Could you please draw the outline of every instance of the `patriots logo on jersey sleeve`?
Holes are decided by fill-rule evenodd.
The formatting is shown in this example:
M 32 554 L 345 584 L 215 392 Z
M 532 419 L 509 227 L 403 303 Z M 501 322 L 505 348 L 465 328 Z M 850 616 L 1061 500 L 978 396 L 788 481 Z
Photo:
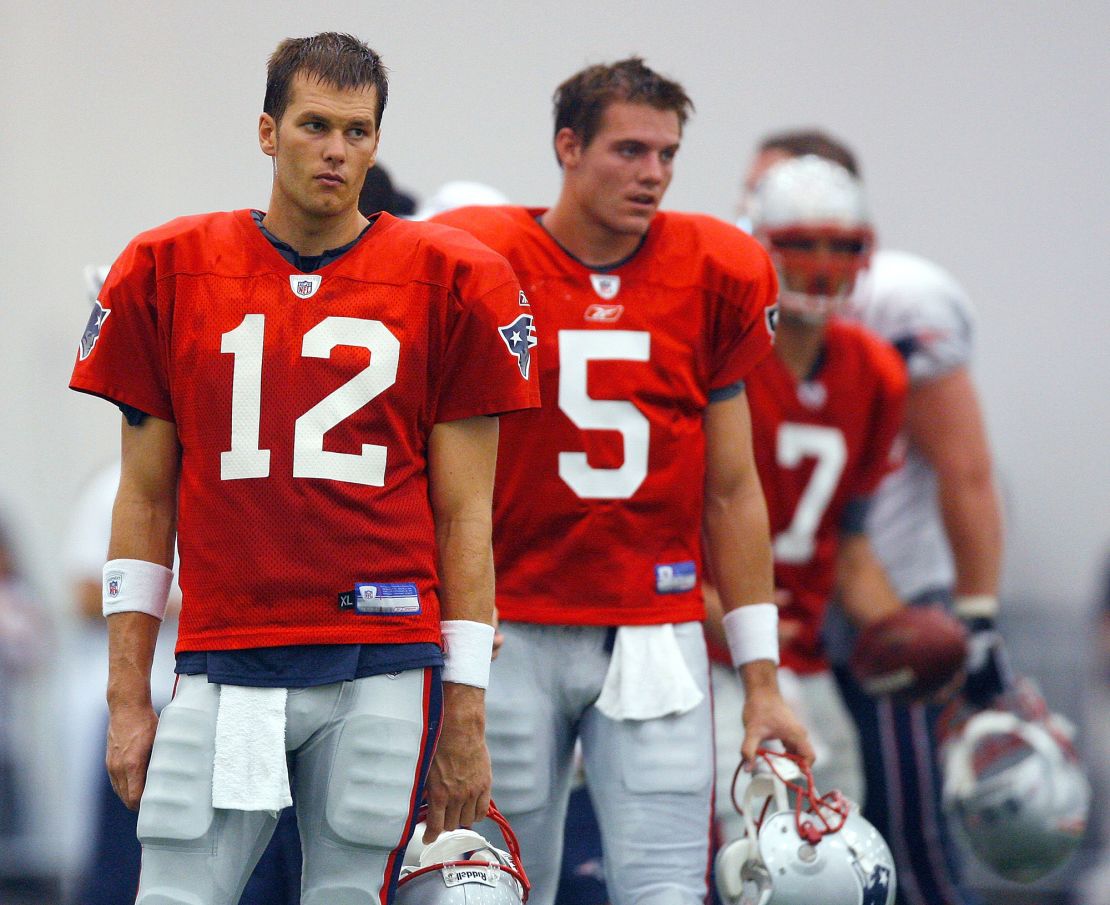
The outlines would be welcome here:
M 104 323 L 111 312 L 111 309 L 106 309 L 97 301 L 94 305 L 80 342 L 79 359 L 86 360 L 92 352 L 98 339 Z
M 511 354 L 516 358 L 520 372 L 525 379 L 529 378 L 530 362 L 530 349 L 536 345 L 538 340 L 534 334 L 533 316 L 529 314 L 522 314 L 510 324 L 499 328 L 499 333 Z

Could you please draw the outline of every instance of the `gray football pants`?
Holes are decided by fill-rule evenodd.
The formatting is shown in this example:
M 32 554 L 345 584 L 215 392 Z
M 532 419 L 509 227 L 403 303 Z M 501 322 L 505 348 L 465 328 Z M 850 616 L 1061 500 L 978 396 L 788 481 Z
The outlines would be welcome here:
M 438 730 L 440 693 L 438 669 L 415 669 L 399 673 L 288 691 L 286 734 L 303 852 L 302 905 L 364 905 L 379 898 L 395 877 L 415 820 L 414 811 Z M 211 788 L 218 687 L 200 676 L 181 676 L 174 699 L 161 714 L 138 819 L 138 833 L 143 849 L 137 905 L 235 905 L 276 824 L 269 812 L 213 809 Z
M 587 782 L 594 801 L 602 838 L 607 886 L 613 905 L 700 905 L 705 900 L 713 774 L 713 739 L 706 650 L 700 622 L 675 625 L 675 632 L 691 674 L 706 698 L 690 713 L 645 721 L 613 721 L 594 708 L 608 668 L 607 627 L 555 626 L 505 622 L 500 625 L 506 641 L 493 667 L 487 697 L 487 738 L 493 762 L 494 799 L 511 824 L 521 844 L 522 860 L 534 888 L 528 905 L 550 905 L 556 897 L 576 738 L 580 738 Z M 483 835 L 496 839 L 496 829 L 482 824 Z

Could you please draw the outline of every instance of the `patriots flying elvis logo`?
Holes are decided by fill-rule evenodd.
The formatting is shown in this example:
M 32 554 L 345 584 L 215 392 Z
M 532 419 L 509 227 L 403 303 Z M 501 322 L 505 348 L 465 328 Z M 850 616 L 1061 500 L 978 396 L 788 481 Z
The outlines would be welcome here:
M 516 358 L 520 372 L 525 379 L 529 379 L 530 359 L 530 349 L 536 345 L 538 340 L 534 334 L 533 316 L 529 314 L 522 314 L 510 324 L 499 328 L 499 333 L 511 354 Z
M 80 341 L 79 360 L 86 360 L 92 352 L 100 334 L 103 324 L 111 312 L 111 309 L 105 309 L 98 301 L 93 303 L 93 308 Z

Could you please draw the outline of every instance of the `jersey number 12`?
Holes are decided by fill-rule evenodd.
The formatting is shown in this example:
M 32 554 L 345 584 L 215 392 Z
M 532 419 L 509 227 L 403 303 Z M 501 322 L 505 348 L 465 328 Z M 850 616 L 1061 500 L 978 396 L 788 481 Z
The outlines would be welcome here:
M 370 353 L 369 365 L 296 419 L 293 440 L 293 477 L 327 479 L 374 486 L 384 486 L 387 451 L 385 446 L 363 443 L 361 453 L 338 453 L 323 449 L 324 435 L 393 384 L 397 376 L 400 342 L 380 321 L 334 316 L 328 317 L 307 332 L 302 339 L 301 357 L 328 358 L 337 346 L 365 347 Z M 264 314 L 248 314 L 237 327 L 221 336 L 221 353 L 234 355 L 231 409 L 231 448 L 221 453 L 221 479 L 226 480 L 268 477 L 270 470 L 270 450 L 259 448 L 259 440 L 265 320 Z

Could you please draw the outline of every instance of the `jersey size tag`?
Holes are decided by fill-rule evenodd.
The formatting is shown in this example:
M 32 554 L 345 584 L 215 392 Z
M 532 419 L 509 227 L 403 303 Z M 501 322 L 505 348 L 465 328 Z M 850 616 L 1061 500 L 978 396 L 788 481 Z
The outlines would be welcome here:
M 408 615 L 419 614 L 421 610 L 419 595 L 414 583 L 372 583 L 356 583 L 354 592 L 343 592 L 339 594 L 338 603 L 340 609 L 353 609 L 356 613 L 366 615 Z
M 694 561 L 689 560 L 681 562 L 668 564 L 656 564 L 655 569 L 655 588 L 657 593 L 679 593 L 691 590 L 696 586 L 697 579 L 696 568 Z

